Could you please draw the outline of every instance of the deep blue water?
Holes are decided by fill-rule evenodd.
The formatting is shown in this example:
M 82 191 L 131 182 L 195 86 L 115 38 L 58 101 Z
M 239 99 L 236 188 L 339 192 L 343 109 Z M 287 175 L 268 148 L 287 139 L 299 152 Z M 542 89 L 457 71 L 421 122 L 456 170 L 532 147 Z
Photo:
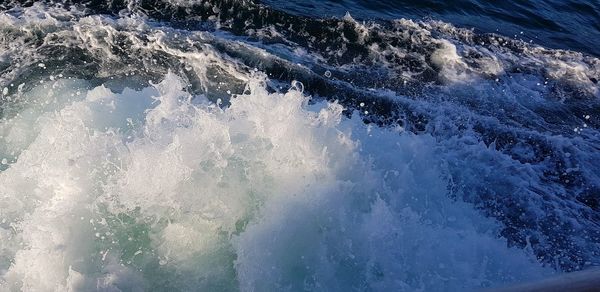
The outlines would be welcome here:
M 516 1 L 438 0 L 409 1 L 405 0 L 324 0 L 320 1 L 290 0 L 265 0 L 264 3 L 295 14 L 316 17 L 342 16 L 347 12 L 351 13 L 354 17 L 367 20 L 407 18 L 412 19 L 435 19 L 451 23 L 468 28 L 474 28 L 482 32 L 492 32 L 555 48 L 576 50 L 600 56 L 600 1 L 594 0 L 581 1 L 577 0 L 536 0 Z

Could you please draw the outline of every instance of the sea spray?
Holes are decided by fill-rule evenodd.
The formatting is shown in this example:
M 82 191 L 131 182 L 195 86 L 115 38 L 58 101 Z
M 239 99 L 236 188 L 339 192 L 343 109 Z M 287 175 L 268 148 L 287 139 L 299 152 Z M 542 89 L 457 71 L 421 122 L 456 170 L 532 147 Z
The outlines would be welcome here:
M 0 176 L 2 232 L 2 288 L 43 291 L 66 290 L 160 289 L 167 290 L 349 290 L 353 289 L 402 290 L 450 290 L 492 286 L 550 274 L 525 250 L 507 248 L 504 240 L 497 237 L 498 224 L 481 216 L 467 204 L 450 199 L 447 193 L 447 167 L 436 153 L 436 140 L 427 135 L 419 136 L 364 125 L 357 115 L 345 119 L 341 105 L 334 103 L 307 104 L 308 97 L 297 91 L 269 94 L 260 75 L 247 84 L 246 93 L 233 98 L 229 107 L 222 109 L 202 96 L 193 96 L 182 90 L 187 84 L 171 72 L 160 83 L 139 91 L 125 89 L 119 94 L 102 85 L 86 91 L 52 111 L 38 111 L 29 130 L 30 142 L 21 144 L 20 154 Z M 80 90 L 75 82 L 56 81 L 63 94 Z M 35 90 L 34 100 L 43 101 L 51 93 Z

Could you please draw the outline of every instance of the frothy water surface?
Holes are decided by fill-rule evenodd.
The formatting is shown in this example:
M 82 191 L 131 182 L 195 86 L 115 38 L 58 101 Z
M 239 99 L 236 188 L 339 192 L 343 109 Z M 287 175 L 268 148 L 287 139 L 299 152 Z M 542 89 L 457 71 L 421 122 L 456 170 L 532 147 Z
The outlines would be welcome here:
M 247 1 L 142 1 L 101 3 L 92 1 L 83 5 L 37 3 L 33 5 L 12 4 L 0 14 L 0 84 L 2 100 L 0 130 L 0 287 L 5 290 L 46 291 L 117 291 L 346 290 L 452 291 L 495 287 L 600 265 L 598 198 L 600 91 L 600 60 L 586 54 L 544 48 L 499 35 L 479 34 L 441 22 L 400 19 L 386 22 L 359 22 L 351 16 L 321 19 L 296 16 Z

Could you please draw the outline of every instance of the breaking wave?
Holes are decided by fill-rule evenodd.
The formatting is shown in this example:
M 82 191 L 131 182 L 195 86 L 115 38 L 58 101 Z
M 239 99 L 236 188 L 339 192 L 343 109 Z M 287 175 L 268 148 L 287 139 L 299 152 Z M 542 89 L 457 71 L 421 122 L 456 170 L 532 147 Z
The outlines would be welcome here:
M 362 22 L 351 17 L 323 19 L 293 16 L 250 1 L 148 1 L 8 3 L 0 14 L 0 221 L 0 287 L 10 290 L 44 291 L 131 290 L 457 290 L 491 287 L 600 265 L 600 200 L 600 133 L 600 60 L 578 52 L 548 49 L 494 34 L 479 34 L 441 22 L 405 20 Z

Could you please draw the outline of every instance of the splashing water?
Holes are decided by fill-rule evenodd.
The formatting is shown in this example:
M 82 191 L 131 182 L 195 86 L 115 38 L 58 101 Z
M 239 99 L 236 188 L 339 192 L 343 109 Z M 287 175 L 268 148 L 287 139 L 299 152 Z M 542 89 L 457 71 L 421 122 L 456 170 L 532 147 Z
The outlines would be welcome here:
M 500 286 L 600 264 L 597 201 L 599 89 L 600 60 L 575 52 L 546 49 L 495 35 L 480 35 L 437 21 L 416 22 L 404 19 L 381 23 L 358 22 L 349 15 L 341 19 L 304 19 L 246 1 L 127 1 L 106 6 L 93 2 L 80 5 L 16 5 L 0 12 L 0 290 L 17 291 L 272 291 L 286 290 L 349 291 L 458 291 Z
M 297 289 L 338 290 L 375 288 L 388 289 L 420 289 L 480 287 L 548 273 L 521 250 L 510 249 L 492 233 L 498 226 L 461 203 L 446 197 L 445 165 L 435 154 L 435 142 L 431 137 L 399 134 L 389 130 L 366 127 L 358 118 L 342 119 L 342 106 L 334 103 L 309 106 L 303 93 L 269 94 L 259 80 L 253 80 L 247 87 L 248 94 L 232 99 L 230 108 L 220 109 L 200 95 L 194 98 L 182 90 L 184 81 L 170 73 L 159 84 L 137 91 L 126 89 L 116 94 L 103 85 L 86 91 L 84 81 L 56 80 L 49 91 L 38 87 L 29 92 L 35 103 L 4 125 L 6 143 L 22 153 L 0 176 L 3 218 L 2 247 L 3 286 L 27 290 L 152 289 L 250 290 Z M 60 98 L 80 91 L 69 101 Z

